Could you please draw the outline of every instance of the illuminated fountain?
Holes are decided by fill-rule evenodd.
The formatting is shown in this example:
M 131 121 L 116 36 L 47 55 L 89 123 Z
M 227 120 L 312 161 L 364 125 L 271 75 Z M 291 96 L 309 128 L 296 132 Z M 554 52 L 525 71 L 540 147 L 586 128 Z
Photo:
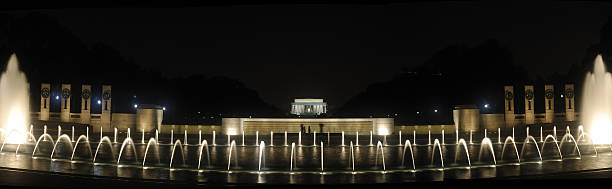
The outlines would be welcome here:
M 612 75 L 607 71 L 602 59 L 601 55 L 598 55 L 595 60 L 593 71 L 592 73 L 587 73 L 584 85 L 582 107 L 582 113 L 581 115 L 582 121 L 588 133 L 591 133 L 594 144 L 607 144 L 612 143 L 612 119 L 611 121 L 612 113 Z
M 7 131 L 4 133 L 5 142 L 11 144 L 21 144 L 25 142 L 28 122 L 29 118 L 29 98 L 28 83 L 25 74 L 19 70 L 18 60 L 15 54 L 12 54 L 9 60 L 6 69 L 0 77 L 0 121 L 0 127 Z

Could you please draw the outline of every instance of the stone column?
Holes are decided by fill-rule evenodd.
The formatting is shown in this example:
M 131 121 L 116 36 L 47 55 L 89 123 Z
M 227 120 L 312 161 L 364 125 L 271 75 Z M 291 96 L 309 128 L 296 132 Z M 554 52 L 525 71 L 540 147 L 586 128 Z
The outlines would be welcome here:
M 535 123 L 535 119 L 534 110 L 535 109 L 534 104 L 535 104 L 534 99 L 534 89 L 533 85 L 526 85 L 525 88 L 525 123 L 528 124 L 533 124 Z
M 45 121 L 49 120 L 49 115 L 50 111 L 49 106 L 50 108 L 50 99 L 51 95 L 50 90 L 50 84 L 46 83 L 42 83 L 41 86 L 41 95 L 40 114 L 40 120 L 45 120 Z
M 90 124 L 91 112 L 90 114 L 91 104 L 91 85 L 87 85 L 83 84 L 82 86 L 81 97 L 82 98 L 81 103 L 81 112 L 80 116 L 81 120 L 81 123 L 86 124 Z
M 514 114 L 514 95 L 513 86 L 504 86 L 505 108 L 504 112 L 505 114 L 505 118 L 506 128 L 510 128 L 514 126 L 515 115 Z
M 61 84 L 62 91 L 61 96 L 61 97 L 60 118 L 61 122 L 70 122 L 70 111 L 71 89 L 71 85 L 69 84 Z
M 114 128 L 111 128 L 111 99 L 112 101 L 111 94 L 111 85 L 103 85 L 102 88 L 103 93 L 102 96 L 102 103 L 101 120 L 101 124 L 105 131 L 110 131 Z
M 554 85 L 545 85 L 545 123 L 552 123 L 554 119 Z
M 574 88 L 573 84 L 566 84 L 565 87 L 565 103 L 566 109 L 565 107 L 566 113 L 566 121 L 575 121 L 575 117 L 574 94 Z

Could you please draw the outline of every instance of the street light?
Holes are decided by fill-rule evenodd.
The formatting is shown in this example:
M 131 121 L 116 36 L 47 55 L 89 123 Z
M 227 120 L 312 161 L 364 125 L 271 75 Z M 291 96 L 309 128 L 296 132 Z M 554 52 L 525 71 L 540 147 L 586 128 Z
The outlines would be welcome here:
M 101 104 L 101 100 L 97 100 L 97 104 Z
M 484 108 L 488 108 L 489 106 L 490 105 L 486 104 L 485 103 Z
M 134 108 L 137 108 L 139 106 L 136 104 L 134 104 Z

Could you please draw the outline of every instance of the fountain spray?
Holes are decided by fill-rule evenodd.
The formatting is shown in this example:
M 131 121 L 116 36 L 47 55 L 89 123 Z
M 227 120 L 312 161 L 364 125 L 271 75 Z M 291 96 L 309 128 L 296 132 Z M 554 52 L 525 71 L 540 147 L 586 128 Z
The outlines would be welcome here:
M 72 133 L 71 137 L 71 141 L 74 142 L 75 142 L 74 137 L 74 126 L 72 126 L 72 128 L 71 133 Z
M 270 131 L 270 146 L 274 146 L 273 143 L 273 135 L 274 135 L 273 131 Z
M 287 132 L 285 129 L 284 136 L 284 146 L 287 146 Z
M 2 120 L 0 127 L 2 127 L 6 133 L 2 133 L 6 135 L 3 141 L 12 144 L 21 144 L 26 142 L 27 132 L 27 124 L 30 120 L 29 85 L 25 73 L 21 72 L 19 68 L 19 63 L 16 54 L 12 53 L 9 59 L 5 70 L 0 77 L 0 103 L 2 107 L 2 111 L 0 111 L 0 120 Z M 20 135 L 10 134 L 12 132 L 21 133 Z
M 144 144 L 144 132 L 145 134 L 144 129 L 143 127 L 142 132 L 141 143 Z
M 86 127 L 86 136 L 89 140 L 89 127 Z
M 355 170 L 355 162 L 354 157 L 353 144 L 351 140 L 350 144 L 351 152 L 352 168 L 353 173 Z
M 117 143 L 117 129 L 115 126 L 114 131 L 114 143 Z
M 258 133 L 259 133 L 257 129 L 256 134 L 256 141 L 255 142 L 256 146 L 259 146 L 258 141 Z
M 543 134 L 542 127 L 540 127 L 540 142 L 543 142 Z
M 498 128 L 498 144 L 501 144 L 501 135 L 500 128 Z
M 402 143 L 402 139 L 401 130 L 400 130 L 398 135 L 399 137 L 399 144 L 401 147 Z
M 316 131 L 314 131 L 313 134 L 313 146 L 317 147 L 316 146 Z
M 216 146 L 216 132 L 217 131 L 213 130 L 213 134 L 212 138 L 213 146 Z
M 529 131 L 530 130 L 528 126 L 526 129 L 526 136 L 530 136 Z
M 459 139 L 458 128 L 456 125 L 455 129 L 456 139 L 456 143 L 458 146 L 459 142 Z
M 428 133 L 428 145 L 431 145 L 431 131 L 429 128 Z
M 342 142 L 342 146 L 345 146 L 344 139 L 344 131 L 342 131 L 342 136 L 341 140 Z
M 188 140 L 187 132 L 188 131 L 184 130 L 184 139 L 185 145 L 188 145 L 188 141 L 187 138 Z
M 553 126 L 553 135 L 556 141 L 557 137 L 556 126 L 557 125 Z
M 373 146 L 373 140 L 372 142 L 373 138 L 373 132 L 371 129 L 370 134 L 370 144 L 368 145 Z
M 58 125 L 58 135 L 57 133 L 58 138 L 58 140 L 61 135 L 61 127 L 62 126 Z
M 159 144 L 159 140 L 158 135 L 159 133 L 157 128 L 155 131 L 155 136 L 156 144 Z
M 324 171 L 324 166 L 323 162 L 324 164 L 324 158 L 323 147 L 323 143 L 321 140 L 321 145 L 320 149 L 321 153 L 321 159 L 320 157 L 321 161 L 321 171 Z
M 173 144 L 173 140 L 174 142 L 173 138 L 174 132 L 173 134 L 173 129 L 171 129 L 171 137 L 170 144 Z
M 130 129 L 129 127 L 127 130 L 127 138 L 131 138 L 131 134 Z
M 485 127 L 484 132 L 484 138 L 487 138 L 487 129 Z
M 416 145 L 416 130 L 413 130 L 413 145 L 417 146 Z
M 295 147 L 295 143 L 293 142 L 292 141 L 291 148 L 290 164 L 290 171 L 293 171 L 294 163 L 292 162 L 296 161 L 297 164 L 297 161 L 295 159 L 294 151 Z
M 472 137 L 472 130 L 470 130 L 470 138 L 469 136 L 470 140 L 470 144 L 473 144 Z
M 301 132 L 300 130 L 298 137 L 298 146 L 302 146 L 301 141 Z

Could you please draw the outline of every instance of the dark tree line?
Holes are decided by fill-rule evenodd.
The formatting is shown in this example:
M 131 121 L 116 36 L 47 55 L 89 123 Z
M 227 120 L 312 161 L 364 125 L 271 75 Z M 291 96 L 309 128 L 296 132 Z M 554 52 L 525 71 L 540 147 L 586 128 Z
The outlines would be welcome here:
M 280 114 L 279 110 L 261 100 L 257 92 L 244 86 L 241 82 L 226 77 L 197 75 L 185 77 L 171 78 L 165 76 L 158 70 L 146 69 L 135 64 L 135 60 L 127 58 L 115 49 L 102 43 L 98 43 L 88 46 L 66 28 L 61 25 L 54 17 L 41 13 L 34 12 L 19 14 L 0 14 L 0 62 L 6 62 L 12 53 L 16 53 L 20 62 L 21 69 L 26 73 L 31 86 L 31 111 L 40 111 L 40 83 L 52 83 L 52 96 L 60 95 L 60 83 L 67 83 L 72 84 L 72 111 L 79 112 L 81 100 L 80 96 L 81 84 L 92 84 L 92 113 L 98 113 L 100 106 L 95 103 L 97 99 L 101 99 L 101 85 L 106 84 L 112 85 L 112 112 L 127 113 L 135 112 L 134 104 L 157 104 L 167 107 L 164 117 L 164 122 L 173 123 L 207 124 L 220 123 L 219 115 L 226 116 L 271 116 Z M 52 111 L 59 111 L 59 101 L 52 100 L 51 107 Z M 4 67 L 6 63 L 0 64 Z
M 342 108 L 330 114 L 342 117 L 360 117 L 364 116 L 381 117 L 394 117 L 397 124 L 453 124 L 452 109 L 458 105 L 476 105 L 482 113 L 504 113 L 504 85 L 514 85 L 515 113 L 525 113 L 524 85 L 534 85 L 535 101 L 534 107 L 537 113 L 545 112 L 544 93 L 544 85 L 551 84 L 555 86 L 555 112 L 565 112 L 565 100 L 560 97 L 565 90 L 564 85 L 573 82 L 575 89 L 576 111 L 580 111 L 580 97 L 586 72 L 592 69 L 593 61 L 597 53 L 610 54 L 604 50 L 612 49 L 612 40 L 604 45 L 599 44 L 593 46 L 602 47 L 599 51 L 587 51 L 584 64 L 573 64 L 566 74 L 555 73 L 549 76 L 545 77 L 535 72 L 535 79 L 528 77 L 528 71 L 523 67 L 515 64 L 510 50 L 499 43 L 492 39 L 473 47 L 469 47 L 465 45 L 452 45 L 437 52 L 427 61 L 419 66 L 411 68 L 405 68 L 390 81 L 378 83 L 371 85 L 364 91 L 353 97 Z M 608 23 L 603 32 L 602 44 L 608 37 L 612 37 L 612 23 Z M 488 108 L 483 107 L 487 104 Z

